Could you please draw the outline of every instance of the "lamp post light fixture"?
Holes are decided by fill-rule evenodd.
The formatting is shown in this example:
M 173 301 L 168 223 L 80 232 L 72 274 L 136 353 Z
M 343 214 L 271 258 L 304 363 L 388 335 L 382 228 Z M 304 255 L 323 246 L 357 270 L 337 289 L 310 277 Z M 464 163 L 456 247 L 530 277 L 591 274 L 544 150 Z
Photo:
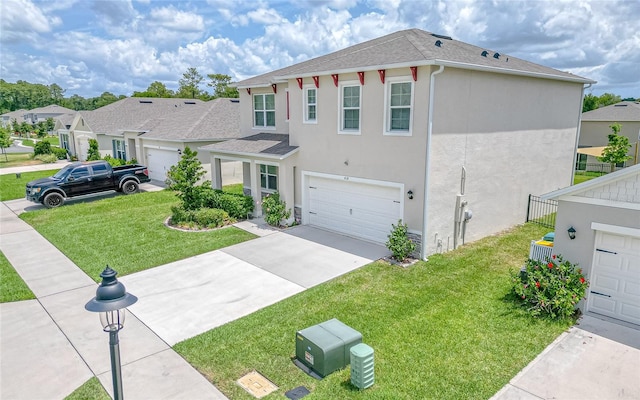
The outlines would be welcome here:
M 571 240 L 574 240 L 576 236 L 576 231 L 574 227 L 572 225 L 567 231 L 569 236 Z
M 107 265 L 101 274 L 102 280 L 96 291 L 96 296 L 85 305 L 86 310 L 100 313 L 100 320 L 104 331 L 109 333 L 109 339 L 114 400 L 123 400 L 121 368 L 118 333 L 123 328 L 125 317 L 125 308 L 137 302 L 137 297 L 126 292 L 124 285 L 116 279 L 117 272 Z

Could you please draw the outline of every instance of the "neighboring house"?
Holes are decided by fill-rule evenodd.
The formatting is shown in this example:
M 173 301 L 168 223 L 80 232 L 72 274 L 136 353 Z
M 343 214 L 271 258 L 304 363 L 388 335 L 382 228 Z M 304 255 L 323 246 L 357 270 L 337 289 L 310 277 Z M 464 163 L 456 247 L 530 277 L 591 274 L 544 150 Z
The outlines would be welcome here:
M 467 241 L 501 231 L 525 220 L 529 193 L 542 193 L 571 184 L 584 85 L 593 81 L 428 32 L 411 28 L 236 83 L 240 94 L 240 128 L 244 138 L 200 148 L 210 152 L 214 187 L 222 185 L 218 166 L 221 160 L 243 161 L 245 188 L 254 198 L 259 215 L 261 196 L 278 191 L 299 222 L 384 244 L 393 224 L 403 219 L 416 241 L 424 243 L 420 255 L 445 251 Z
M 587 293 L 586 304 L 582 306 L 585 311 L 597 313 L 635 324 L 640 326 L 640 164 L 588 181 L 545 194 L 541 198 L 558 200 L 555 231 L 554 253 L 562 255 L 565 259 L 578 264 L 590 283 Z M 571 240 L 567 232 L 572 226 L 575 230 L 575 239 Z
M 0 115 L 1 119 L 2 127 L 8 127 L 15 120 L 18 124 L 26 121 L 25 113 L 26 115 L 27 110 L 21 109 L 17 110 Z
M 57 134 L 60 140 L 60 147 L 66 149 L 69 153 L 71 150 L 71 146 L 69 142 L 69 130 L 73 122 L 75 117 L 75 113 L 70 113 L 68 114 L 63 114 L 55 118 L 55 123 L 53 131 Z
M 60 141 L 69 143 L 71 154 L 75 155 L 81 160 L 86 159 L 90 139 L 97 139 L 101 156 L 109 155 L 113 157 L 128 160 L 136 159 L 140 163 L 148 165 L 151 179 L 165 180 L 168 169 L 178 162 L 185 147 L 189 146 L 195 150 L 199 146 L 215 143 L 227 139 L 240 137 L 239 126 L 239 104 L 237 99 L 218 99 L 205 103 L 200 100 L 167 98 L 139 98 L 134 97 L 121 100 L 92 111 L 81 111 L 77 113 L 67 133 L 61 131 Z M 200 160 L 208 164 L 209 158 L 207 153 Z
M 57 105 L 50 105 L 48 106 L 29 110 L 24 113 L 24 118 L 27 122 L 31 124 L 35 124 L 39 122 L 45 122 L 49 118 L 55 118 L 61 115 L 66 114 L 72 114 L 76 111 Z
M 578 149 L 577 163 L 578 169 L 596 169 L 601 162 L 596 158 L 602 154 L 602 150 L 608 145 L 608 135 L 612 132 L 611 125 L 617 122 L 621 125 L 621 129 L 620 134 L 627 137 L 631 146 L 628 155 L 633 157 L 624 164 L 629 165 L 633 165 L 639 162 L 638 157 L 638 149 L 640 138 L 640 102 L 636 101 L 623 101 L 618 103 L 586 112 L 582 114 L 581 128 Z

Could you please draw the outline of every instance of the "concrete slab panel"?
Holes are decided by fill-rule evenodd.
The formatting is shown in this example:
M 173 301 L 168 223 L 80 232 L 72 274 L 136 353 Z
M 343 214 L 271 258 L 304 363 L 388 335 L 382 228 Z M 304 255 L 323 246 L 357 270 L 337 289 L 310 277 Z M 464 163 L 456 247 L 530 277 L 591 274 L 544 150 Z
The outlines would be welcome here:
M 509 384 L 504 387 L 490 399 L 495 400 L 540 400 L 540 398 L 534 395 L 516 387 Z
M 385 255 L 387 251 L 384 247 L 333 233 L 305 226 L 299 226 L 258 239 L 220 250 L 306 288 L 314 286 L 356 269 L 373 261 Z M 344 250 L 332 247 L 333 243 Z
M 109 334 L 104 332 L 101 327 L 98 313 L 93 313 L 85 310 L 84 305 L 95 296 L 97 284 L 64 292 L 41 298 L 40 301 L 44 307 L 94 373 L 98 375 L 110 370 Z M 151 355 L 168 348 L 169 346 L 143 324 L 131 313 L 127 313 L 123 330 L 119 331 L 120 347 L 122 364 L 129 363 Z
M 45 208 L 44 205 L 31 202 L 25 199 L 17 199 L 13 200 L 7 201 L 3 203 L 16 215 L 20 214 L 27 211 L 33 211 L 43 209 Z
M 94 375 L 89 368 L 37 300 L 0 304 L 0 346 L 2 353 L 0 360 L 0 394 L 2 399 L 63 399 Z
M 171 345 L 232 321 L 292 295 L 301 292 L 304 288 L 251 265 L 220 251 L 214 251 L 191 258 L 119 278 L 129 292 L 138 296 L 140 300 L 129 308 L 134 314 L 166 342 Z
M 542 398 L 569 399 L 640 399 L 640 381 L 637 376 L 640 369 L 640 350 L 608 339 L 573 326 L 568 333 L 563 335 L 551 345 L 516 377 L 510 382 L 513 386 Z
M 34 230 L 29 230 L 10 234 L 3 234 L 0 243 L 0 249 L 25 282 L 37 297 L 47 296 L 51 294 L 95 284 L 93 280 L 89 277 L 49 242 Z
M 220 391 L 176 353 L 170 348 L 147 357 L 122 366 L 123 396 L 128 400 L 145 400 L 152 399 L 159 400 L 166 399 L 221 400 L 228 399 Z M 113 396 L 112 374 L 108 372 L 97 376 L 110 395 Z

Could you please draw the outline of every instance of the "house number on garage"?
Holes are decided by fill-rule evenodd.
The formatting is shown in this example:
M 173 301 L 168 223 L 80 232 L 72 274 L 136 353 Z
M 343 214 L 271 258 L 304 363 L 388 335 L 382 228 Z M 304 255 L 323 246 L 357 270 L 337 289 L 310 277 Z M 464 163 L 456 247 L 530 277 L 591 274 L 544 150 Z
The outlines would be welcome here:
M 346 176 L 345 175 L 344 180 L 349 180 L 349 178 L 350 177 Z

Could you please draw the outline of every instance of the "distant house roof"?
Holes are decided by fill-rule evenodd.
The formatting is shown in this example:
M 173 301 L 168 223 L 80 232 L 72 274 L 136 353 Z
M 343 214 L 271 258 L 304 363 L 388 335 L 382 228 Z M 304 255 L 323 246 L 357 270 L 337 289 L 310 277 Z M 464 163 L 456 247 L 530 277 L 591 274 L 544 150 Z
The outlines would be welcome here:
M 58 105 L 50 105 L 26 111 L 25 114 L 62 114 L 75 113 L 75 111 Z
M 165 140 L 176 141 L 221 140 L 235 139 L 241 137 L 240 130 L 240 107 L 238 99 L 218 98 L 205 103 L 199 103 L 193 107 L 183 107 L 177 111 L 159 118 L 149 119 L 138 128 L 144 132 L 141 137 Z
M 124 130 L 139 130 L 140 127 L 149 120 L 164 117 L 184 108 L 197 106 L 196 105 L 204 103 L 200 100 L 196 99 L 160 98 L 146 98 L 130 97 L 115 102 L 92 111 L 79 111 L 86 124 L 92 132 L 104 134 L 116 134 L 120 133 Z
M 298 146 L 293 146 L 289 145 L 289 134 L 264 133 L 260 133 L 254 135 L 201 147 L 199 148 L 202 150 L 234 155 L 250 155 L 281 159 L 285 158 L 298 151 Z
M 23 119 L 25 113 L 29 112 L 28 111 L 24 109 L 20 109 L 18 110 L 17 110 L 2 114 L 1 116 L 3 119 L 7 119 L 11 120 L 14 119 L 18 120 L 19 119 Z
M 636 121 L 640 121 L 640 102 L 636 101 L 623 101 L 618 103 L 586 112 L 582 114 L 582 121 L 604 121 L 609 122 Z
M 243 88 L 264 86 L 294 78 L 391 68 L 430 65 L 441 65 L 467 69 L 476 69 L 509 74 L 526 75 L 552 79 L 584 83 L 596 83 L 594 81 L 507 55 L 452 39 L 449 37 L 435 34 L 418 29 L 410 29 L 397 32 L 284 68 L 238 82 L 236 87 Z
M 73 113 L 69 113 L 60 115 L 55 117 L 54 119 L 59 121 L 62 126 L 67 127 L 71 125 L 75 117 L 75 112 Z

